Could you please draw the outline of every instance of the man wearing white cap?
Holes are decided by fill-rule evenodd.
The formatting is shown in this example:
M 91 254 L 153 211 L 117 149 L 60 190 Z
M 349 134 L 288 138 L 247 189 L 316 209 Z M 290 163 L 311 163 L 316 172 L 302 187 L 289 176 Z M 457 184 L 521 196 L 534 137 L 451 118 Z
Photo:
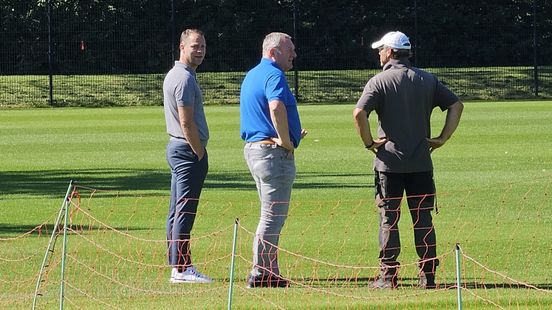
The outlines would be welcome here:
M 380 215 L 379 243 L 380 247 L 380 274 L 372 284 L 372 288 L 396 288 L 398 284 L 398 277 L 400 246 L 399 229 L 400 205 L 405 191 L 413 223 L 416 248 L 419 257 L 420 283 L 421 288 L 435 288 L 435 272 L 439 262 L 436 256 L 436 238 L 431 213 L 435 204 L 435 190 L 431 152 L 444 145 L 456 129 L 459 123 L 463 108 L 463 102 L 433 75 L 412 66 L 408 60 L 411 55 L 411 46 L 409 38 L 403 33 L 396 31 L 387 33 L 378 41 L 372 44 L 372 49 L 378 49 L 380 61 L 383 71 L 369 80 L 353 112 L 356 129 L 367 149 L 375 154 L 374 164 L 375 180 L 375 199 Z M 439 135 L 432 139 L 430 129 L 430 120 L 432 111 L 436 106 L 447 113 L 445 123 Z M 373 110 L 378 114 L 377 137 L 372 136 L 368 117 Z

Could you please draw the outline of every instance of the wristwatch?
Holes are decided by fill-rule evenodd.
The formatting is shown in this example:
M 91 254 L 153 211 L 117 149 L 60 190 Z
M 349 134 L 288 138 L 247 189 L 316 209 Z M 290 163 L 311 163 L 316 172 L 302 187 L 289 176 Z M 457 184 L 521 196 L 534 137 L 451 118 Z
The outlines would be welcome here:
M 373 140 L 372 143 L 370 145 L 366 145 L 365 147 L 366 149 L 370 149 L 374 146 L 375 142 Z

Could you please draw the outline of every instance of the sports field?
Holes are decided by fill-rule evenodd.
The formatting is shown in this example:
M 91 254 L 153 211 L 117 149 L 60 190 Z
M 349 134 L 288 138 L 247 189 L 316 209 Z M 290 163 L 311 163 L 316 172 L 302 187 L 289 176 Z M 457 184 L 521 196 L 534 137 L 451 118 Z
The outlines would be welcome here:
M 214 309 L 227 307 L 234 219 L 239 218 L 235 281 L 232 302 L 235 309 L 275 308 L 292 309 L 336 308 L 375 309 L 457 309 L 455 243 L 461 247 L 463 309 L 552 309 L 552 101 L 528 101 L 523 102 L 467 102 L 459 129 L 447 144 L 433 153 L 439 210 L 434 216 L 442 265 L 437 276 L 438 290 L 426 291 L 416 288 L 416 258 L 409 213 L 404 211 L 401 220 L 401 288 L 391 291 L 370 290 L 366 286 L 377 273 L 377 214 L 373 205 L 372 155 L 364 149 L 354 129 L 352 118 L 353 105 L 301 105 L 300 110 L 303 126 L 310 131 L 296 153 L 297 174 L 290 212 L 281 240 L 280 248 L 282 274 L 294 283 L 288 290 L 245 289 L 245 277 L 250 267 L 252 235 L 258 218 L 257 194 L 243 158 L 237 106 L 207 106 L 206 113 L 211 132 L 208 149 L 210 167 L 195 225 L 192 246 L 196 265 L 217 281 L 209 285 L 170 285 L 165 253 L 165 221 L 169 192 L 169 174 L 164 155 L 166 140 L 162 107 L 143 107 L 94 109 L 76 108 L 0 110 L 0 309 L 28 309 L 32 306 L 37 277 L 54 223 L 70 181 L 76 180 L 78 195 L 72 197 L 65 277 L 65 309 L 166 309 L 171 308 Z M 37 309 L 58 309 L 62 240 L 58 238 L 37 299 Z M 445 115 L 435 109 L 433 125 L 435 135 L 440 130 Z

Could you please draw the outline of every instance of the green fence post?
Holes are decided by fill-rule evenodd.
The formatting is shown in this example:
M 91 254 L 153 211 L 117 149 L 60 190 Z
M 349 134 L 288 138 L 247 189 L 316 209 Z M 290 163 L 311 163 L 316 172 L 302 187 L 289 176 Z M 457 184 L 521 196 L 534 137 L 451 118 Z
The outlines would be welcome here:
M 458 243 L 457 243 L 455 248 L 456 260 L 456 274 L 457 280 L 456 278 L 457 294 L 457 298 L 458 310 L 462 310 L 462 304 L 461 289 L 462 291 L 461 284 L 461 276 L 460 255 L 460 247 Z
M 66 216 L 67 212 L 65 212 L 68 206 L 68 202 L 69 196 L 73 187 L 73 181 L 71 181 L 69 185 L 64 199 L 57 217 L 52 232 L 47 248 L 46 252 L 44 256 L 39 274 L 36 285 L 33 299 L 32 310 L 36 309 L 37 299 L 39 295 L 39 290 L 45 268 L 47 264 L 48 258 L 54 250 L 55 246 L 55 242 L 57 235 L 56 231 L 63 216 Z
M 233 287 L 234 277 L 235 261 L 237 242 L 237 231 L 239 223 L 239 218 L 236 218 L 234 226 L 233 236 L 232 253 L 230 269 L 230 279 L 228 295 L 228 310 L 232 309 L 232 303 Z
M 64 227 L 63 234 L 63 240 L 62 255 L 61 268 L 60 291 L 60 310 L 63 310 L 65 285 L 64 281 L 65 275 L 65 270 L 67 251 L 66 252 L 67 246 L 67 232 L 69 213 L 69 202 L 66 198 L 65 211 Z

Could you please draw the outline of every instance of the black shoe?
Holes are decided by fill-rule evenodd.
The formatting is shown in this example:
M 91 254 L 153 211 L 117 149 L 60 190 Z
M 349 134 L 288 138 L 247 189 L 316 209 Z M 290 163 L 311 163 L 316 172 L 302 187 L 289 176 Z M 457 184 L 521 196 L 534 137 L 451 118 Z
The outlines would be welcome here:
M 436 289 L 435 276 L 435 274 L 433 273 L 427 273 L 421 272 L 420 275 L 419 283 L 419 287 L 423 289 Z
M 439 265 L 439 259 L 435 258 L 420 261 L 418 265 L 419 271 L 419 287 L 423 289 L 436 289 L 437 287 L 435 281 L 435 277 L 436 269 Z
M 249 275 L 247 282 L 247 288 L 285 288 L 290 286 L 289 281 L 280 277 L 276 275 L 262 276 L 255 276 Z
M 370 288 L 375 289 L 395 289 L 399 286 L 398 285 L 397 277 L 388 277 L 386 278 L 379 276 L 369 285 Z

